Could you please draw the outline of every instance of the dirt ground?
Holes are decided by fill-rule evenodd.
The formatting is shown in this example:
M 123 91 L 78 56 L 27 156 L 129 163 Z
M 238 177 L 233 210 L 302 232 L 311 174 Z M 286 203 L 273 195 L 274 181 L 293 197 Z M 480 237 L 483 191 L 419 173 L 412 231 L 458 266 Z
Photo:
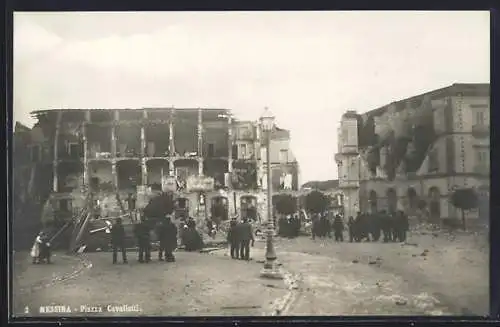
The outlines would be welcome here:
M 311 240 L 308 236 L 291 239 L 276 239 L 276 249 L 280 266 L 285 278 L 282 282 L 258 278 L 265 256 L 265 242 L 258 240 L 251 251 L 252 261 L 247 262 L 229 259 L 227 248 L 206 254 L 178 252 L 176 263 L 162 263 L 155 261 L 149 264 L 138 264 L 134 253 L 130 253 L 129 265 L 111 265 L 111 253 L 88 253 L 84 262 L 68 257 L 56 257 L 52 266 L 34 266 L 17 256 L 15 310 L 20 316 L 28 306 L 32 315 L 39 315 L 39 306 L 61 304 L 73 308 L 72 315 L 109 315 L 186 316 L 291 315 L 486 315 L 489 310 L 489 246 L 486 234 L 463 233 L 452 236 L 442 232 L 415 231 L 410 233 L 406 243 L 367 242 L 363 243 L 337 243 L 331 239 Z M 141 307 L 141 312 L 128 314 L 108 312 L 96 313 L 81 313 L 80 306 L 85 305 L 106 308 L 108 304 L 114 305 L 125 304 Z M 46 287 L 36 286 L 55 279 L 60 279 Z M 71 275 L 73 270 L 81 270 L 77 275 Z
M 292 315 L 370 314 L 427 315 L 487 315 L 489 311 L 489 245 L 487 241 L 487 234 L 460 234 L 450 237 L 444 233 L 414 232 L 409 234 L 407 244 L 370 242 L 362 243 L 337 243 L 330 239 L 314 240 L 304 237 L 290 240 L 284 239 L 277 241 L 277 253 L 284 267 L 301 276 L 302 282 L 301 292 L 287 314 Z
M 22 316 L 27 306 L 30 316 L 50 316 L 51 314 L 40 314 L 39 310 L 40 306 L 57 305 L 69 306 L 73 312 L 69 316 L 206 316 L 271 315 L 279 306 L 281 300 L 288 292 L 283 281 L 267 281 L 259 278 L 260 266 L 248 262 L 232 260 L 226 256 L 215 257 L 199 253 L 177 252 L 177 262 L 169 263 L 154 261 L 147 264 L 138 264 L 135 253 L 129 253 L 129 264 L 111 265 L 111 253 L 90 253 L 85 258 L 92 262 L 92 266 L 75 278 L 65 281 L 61 281 L 48 287 L 38 289 L 30 294 L 21 292 L 15 294 L 15 313 Z M 139 307 L 141 312 L 107 312 L 108 305 L 126 305 L 134 310 Z M 36 274 L 30 270 L 38 269 L 38 266 L 19 273 L 21 279 L 28 285 L 28 279 L 33 279 Z M 53 264 L 50 269 L 71 270 L 61 260 Z M 82 312 L 81 306 L 100 307 L 104 312 Z

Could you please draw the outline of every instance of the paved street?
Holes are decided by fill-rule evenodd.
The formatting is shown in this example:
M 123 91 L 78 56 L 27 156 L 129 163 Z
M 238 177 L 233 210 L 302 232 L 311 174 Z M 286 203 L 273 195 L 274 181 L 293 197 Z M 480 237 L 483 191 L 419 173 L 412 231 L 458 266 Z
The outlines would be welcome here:
M 286 273 L 285 281 L 268 281 L 258 278 L 264 256 L 264 242 L 258 241 L 252 251 L 253 260 L 249 262 L 230 260 L 225 249 L 206 253 L 177 252 L 177 262 L 170 264 L 155 262 L 145 265 L 136 263 L 134 253 L 130 253 L 130 264 L 113 266 L 110 262 L 110 253 L 91 253 L 85 256 L 88 261 L 77 263 L 74 258 L 56 256 L 52 266 L 29 265 L 28 256 L 16 260 L 16 287 L 24 289 L 15 296 L 15 311 L 21 315 L 27 305 L 31 315 L 37 315 L 40 306 L 59 304 L 72 307 L 72 315 L 82 315 L 80 305 L 107 307 L 107 305 L 137 305 L 143 311 L 136 313 L 105 312 L 99 313 L 85 313 L 85 315 L 229 315 L 360 315 L 373 314 L 398 315 L 487 314 L 489 277 L 487 243 L 485 235 L 458 235 L 453 241 L 443 234 L 430 233 L 423 234 L 412 233 L 406 245 L 398 243 L 336 243 L 330 239 L 312 240 L 306 237 L 277 240 L 277 251 L 281 267 Z M 29 295 L 30 285 L 34 287 Z M 44 283 L 49 286 L 40 287 Z

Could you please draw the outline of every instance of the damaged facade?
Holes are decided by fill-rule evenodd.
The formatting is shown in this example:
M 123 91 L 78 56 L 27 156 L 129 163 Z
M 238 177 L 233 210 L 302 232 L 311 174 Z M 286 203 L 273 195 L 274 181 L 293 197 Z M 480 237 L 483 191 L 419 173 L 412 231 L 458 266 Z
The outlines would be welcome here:
M 90 193 L 101 211 L 101 216 L 117 216 L 122 210 L 127 210 L 127 197 L 131 195 L 136 199 L 137 208 L 144 207 L 153 196 L 166 191 L 174 192 L 178 209 L 194 217 L 209 216 L 212 203 L 222 203 L 227 208 L 229 216 L 240 213 L 240 208 L 252 205 L 260 207 L 258 211 L 265 219 L 266 200 L 263 195 L 261 182 L 265 171 L 261 149 L 265 143 L 258 122 L 236 120 L 227 109 L 200 109 L 153 108 L 149 109 L 81 109 L 37 111 L 32 114 L 39 120 L 27 133 L 24 147 L 16 149 L 16 158 L 22 158 L 27 162 L 22 165 L 15 164 L 21 189 L 29 190 L 33 199 L 37 199 L 65 219 L 73 216 L 84 204 L 86 196 Z M 273 179 L 273 190 L 298 188 L 298 165 L 290 150 L 280 148 L 284 137 L 280 133 L 287 132 L 276 127 L 273 133 L 271 151 L 288 152 L 286 159 L 271 163 L 279 176 Z
M 474 188 L 479 196 L 479 208 L 468 212 L 467 218 L 480 218 L 486 223 L 489 218 L 490 149 L 490 118 L 490 84 L 454 84 L 448 87 L 392 103 L 384 107 L 361 114 L 351 111 L 346 112 L 342 117 L 340 124 L 336 160 L 338 166 L 339 186 L 343 190 L 346 215 L 355 215 L 357 211 L 372 212 L 382 210 L 403 210 L 410 215 L 417 215 L 425 211 L 425 215 L 436 222 L 440 219 L 460 217 L 460 211 L 450 203 L 449 197 L 456 188 Z

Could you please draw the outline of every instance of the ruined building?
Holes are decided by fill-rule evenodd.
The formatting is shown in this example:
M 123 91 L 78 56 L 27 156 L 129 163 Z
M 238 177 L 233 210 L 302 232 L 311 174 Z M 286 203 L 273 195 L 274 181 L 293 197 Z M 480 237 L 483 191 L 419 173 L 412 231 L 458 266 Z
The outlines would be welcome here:
M 148 109 L 82 109 L 37 111 L 32 114 L 38 121 L 32 129 L 20 130 L 17 134 L 14 161 L 18 190 L 32 200 L 50 208 L 64 219 L 74 216 L 76 211 L 84 206 L 84 200 L 90 192 L 103 217 L 116 215 L 127 210 L 127 197 L 135 198 L 137 208 L 144 207 L 153 196 L 166 191 L 174 192 L 178 213 L 194 216 L 210 216 L 212 203 L 224 204 L 229 215 L 241 214 L 240 209 L 253 205 L 262 209 L 258 211 L 265 220 L 265 199 L 260 181 L 264 180 L 265 157 L 261 156 L 264 141 L 258 122 L 237 120 L 226 109 L 198 109 L 152 108 Z M 273 170 L 273 190 L 298 188 L 298 165 L 289 148 L 280 145 L 289 139 L 288 131 L 276 127 L 272 134 L 271 151 L 279 153 L 271 163 Z
M 339 174 L 339 187 L 343 190 L 346 214 L 355 215 L 358 210 L 372 212 L 385 209 L 389 211 L 402 210 L 413 216 L 422 210 L 432 220 L 460 217 L 459 210 L 452 205 L 449 200 L 451 193 L 458 188 L 474 188 L 479 196 L 479 209 L 468 212 L 468 218 L 481 218 L 486 222 L 489 216 L 490 150 L 490 118 L 490 84 L 454 84 L 450 86 L 389 104 L 383 107 L 361 114 L 351 111 L 346 112 L 342 117 L 339 130 L 339 142 L 336 157 Z

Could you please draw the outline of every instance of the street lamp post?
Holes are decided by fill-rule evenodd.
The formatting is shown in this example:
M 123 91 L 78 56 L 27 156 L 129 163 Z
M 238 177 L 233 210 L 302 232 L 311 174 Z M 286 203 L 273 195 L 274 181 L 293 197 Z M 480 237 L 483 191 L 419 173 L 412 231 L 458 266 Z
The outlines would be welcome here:
M 267 106 L 264 113 L 261 117 L 260 120 L 262 130 L 266 133 L 266 164 L 267 186 L 267 227 L 266 250 L 264 267 L 261 273 L 261 277 L 265 278 L 282 279 L 283 277 L 276 265 L 276 260 L 277 258 L 273 242 L 273 238 L 275 230 L 274 221 L 272 214 L 272 181 L 271 170 L 270 149 L 271 133 L 274 127 L 274 121 L 275 117 L 270 113 Z

